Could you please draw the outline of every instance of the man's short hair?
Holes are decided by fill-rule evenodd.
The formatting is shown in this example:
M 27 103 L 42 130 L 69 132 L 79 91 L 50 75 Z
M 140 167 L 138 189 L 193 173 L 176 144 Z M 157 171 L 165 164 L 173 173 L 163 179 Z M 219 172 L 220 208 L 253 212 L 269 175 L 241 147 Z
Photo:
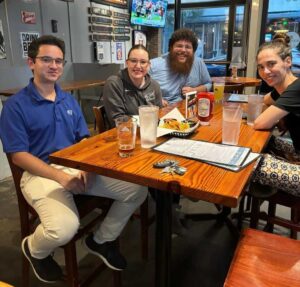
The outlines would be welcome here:
M 42 45 L 52 45 L 56 46 L 61 49 L 62 53 L 63 53 L 63 57 L 65 57 L 65 44 L 63 40 L 54 36 L 50 35 L 44 35 L 34 40 L 30 43 L 30 44 L 28 48 L 28 57 L 34 59 L 36 58 L 38 54 L 39 48 Z
M 198 45 L 198 39 L 194 32 L 189 29 L 184 28 L 182 29 L 176 30 L 172 35 L 169 41 L 169 51 L 170 51 L 175 42 L 183 40 L 188 41 L 192 43 L 194 53 L 197 49 Z

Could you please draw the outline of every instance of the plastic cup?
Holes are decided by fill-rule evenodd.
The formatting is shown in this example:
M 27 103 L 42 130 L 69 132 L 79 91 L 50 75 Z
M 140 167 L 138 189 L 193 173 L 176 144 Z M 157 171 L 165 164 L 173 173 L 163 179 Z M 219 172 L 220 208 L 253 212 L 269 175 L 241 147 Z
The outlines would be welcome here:
M 222 130 L 222 144 L 237 145 L 238 143 L 240 131 L 240 128 L 242 116 L 242 109 L 240 105 L 241 104 L 233 103 L 232 103 L 227 102 L 223 103 L 223 109 Z
M 250 125 L 254 125 L 254 122 L 259 115 L 261 114 L 263 106 L 263 96 L 256 94 L 250 94 L 252 95 L 248 95 L 248 99 L 247 116 L 247 124 Z
M 213 84 L 214 98 L 216 103 L 218 103 L 222 100 L 224 95 L 224 91 L 225 83 L 223 82 L 216 82 Z
M 118 148 L 120 157 L 128 157 L 132 155 L 135 147 L 136 136 L 137 124 L 137 120 L 129 116 L 122 116 L 115 119 L 118 139 Z
M 140 106 L 139 109 L 140 134 L 142 148 L 150 148 L 156 144 L 157 132 L 158 119 L 158 115 L 159 107 L 157 106 Z

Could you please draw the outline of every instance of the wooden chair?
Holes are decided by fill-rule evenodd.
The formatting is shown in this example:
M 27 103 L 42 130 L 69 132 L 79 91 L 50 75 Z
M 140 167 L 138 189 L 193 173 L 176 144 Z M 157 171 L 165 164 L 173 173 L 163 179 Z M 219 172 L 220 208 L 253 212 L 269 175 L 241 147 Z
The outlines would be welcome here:
M 95 121 L 96 127 L 98 131 L 98 133 L 101 133 L 107 130 L 108 129 L 106 124 L 105 117 L 105 113 L 104 106 L 93 106 L 93 112 L 95 117 Z
M 148 242 L 149 232 L 148 230 L 150 225 L 154 222 L 155 218 L 155 216 L 154 215 L 149 217 L 148 213 L 149 213 L 148 203 L 148 199 L 143 202 L 143 203 L 140 208 L 140 213 L 138 214 L 135 213 L 134 216 L 140 219 L 141 227 L 141 252 L 143 260 L 147 260 L 148 258 Z M 96 123 L 96 126 L 99 133 L 101 133 L 107 130 L 106 116 L 105 113 L 104 106 L 94 106 L 93 109 L 94 114 Z
M 76 251 L 76 241 L 84 237 L 106 214 L 112 203 L 111 199 L 94 196 L 75 195 L 74 198 L 81 219 L 92 213 L 96 209 L 101 209 L 102 213 L 95 216 L 88 220 L 85 217 L 84 223 L 70 242 L 62 247 L 64 251 L 66 272 L 65 279 L 68 287 L 88 286 L 91 282 L 100 272 L 106 268 L 106 265 L 99 260 L 99 264 L 97 264 L 85 278 L 79 279 Z M 8 161 L 11 169 L 17 194 L 21 229 L 21 237 L 22 239 L 31 234 L 36 226 L 36 221 L 38 220 L 38 216 L 34 209 L 28 204 L 23 195 L 20 186 L 20 182 L 23 172 L 23 170 L 14 164 L 10 155 L 7 154 Z M 29 276 L 30 263 L 23 254 L 22 259 L 22 287 L 30 287 Z M 113 286 L 116 287 L 121 286 L 121 272 L 113 271 Z
M 242 94 L 244 90 L 244 84 L 239 84 L 235 83 L 225 82 L 224 89 L 224 93 L 233 93 Z
M 264 188 L 267 189 L 267 188 L 260 185 L 256 185 L 257 188 L 261 188 L 261 191 L 254 193 L 252 190 L 251 199 L 251 213 L 250 228 L 257 228 L 258 223 L 259 219 L 265 220 L 266 224 L 264 230 L 269 232 L 273 232 L 274 224 L 287 228 L 291 230 L 290 234 L 291 238 L 297 239 L 297 234 L 300 230 L 300 197 L 295 196 L 287 193 L 281 190 L 276 190 L 268 197 L 264 196 Z M 291 218 L 287 219 L 280 217 L 276 214 L 276 205 L 281 205 L 287 207 L 291 209 Z M 268 209 L 267 213 L 260 211 L 260 207 L 263 201 L 268 201 Z
M 295 240 L 277 235 L 271 234 L 261 231 L 250 229 L 248 229 L 243 232 L 237 247 L 223 287 L 250 287 L 248 286 L 263 287 L 275 286 L 277 287 L 300 286 L 300 273 L 298 269 L 298 266 L 300 262 L 300 242 Z

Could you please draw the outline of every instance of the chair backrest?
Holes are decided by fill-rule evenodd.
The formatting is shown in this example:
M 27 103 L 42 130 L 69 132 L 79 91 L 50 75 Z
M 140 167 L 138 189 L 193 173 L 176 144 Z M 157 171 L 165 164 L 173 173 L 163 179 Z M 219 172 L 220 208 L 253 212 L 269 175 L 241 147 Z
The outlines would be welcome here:
M 226 82 L 224 88 L 224 93 L 235 93 L 242 94 L 244 90 L 244 84 L 232 83 Z
M 105 122 L 105 110 L 103 105 L 99 106 L 93 106 L 93 112 L 95 117 L 96 125 L 99 134 L 107 130 L 107 128 Z
M 12 174 L 14 182 L 16 192 L 18 200 L 18 204 L 20 216 L 21 232 L 22 238 L 23 238 L 30 234 L 33 223 L 38 217 L 37 213 L 35 211 L 27 202 L 24 197 L 20 187 L 20 182 L 24 171 L 21 168 L 14 164 L 12 158 L 10 154 L 7 154 L 7 157 Z

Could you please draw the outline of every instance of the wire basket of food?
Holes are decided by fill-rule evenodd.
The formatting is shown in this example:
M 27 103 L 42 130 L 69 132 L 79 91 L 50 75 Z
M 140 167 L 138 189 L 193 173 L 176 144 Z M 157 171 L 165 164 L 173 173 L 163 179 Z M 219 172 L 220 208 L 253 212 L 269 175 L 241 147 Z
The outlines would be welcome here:
M 159 127 L 167 129 L 172 130 L 172 131 L 169 135 L 177 137 L 186 137 L 192 134 L 198 127 L 200 123 L 199 121 L 186 120 L 180 121 L 176 119 L 172 118 L 165 118 L 160 120 Z

